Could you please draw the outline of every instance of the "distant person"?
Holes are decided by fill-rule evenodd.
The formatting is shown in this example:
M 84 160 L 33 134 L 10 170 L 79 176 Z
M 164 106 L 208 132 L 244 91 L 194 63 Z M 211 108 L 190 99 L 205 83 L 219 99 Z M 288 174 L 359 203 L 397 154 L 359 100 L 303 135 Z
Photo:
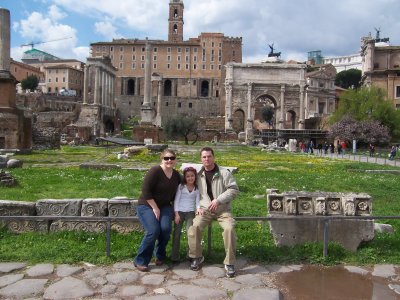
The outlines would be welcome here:
M 370 157 L 374 157 L 375 148 L 373 144 L 371 144 L 373 143 L 369 144 L 369 155 Z
M 328 153 L 329 147 L 329 145 L 326 140 L 323 147 L 324 151 L 324 154 L 327 155 Z
M 238 193 L 239 190 L 235 180 L 230 171 L 217 165 L 215 162 L 214 152 L 212 148 L 206 147 L 200 150 L 201 159 L 203 166 L 198 175 L 197 183 L 200 193 L 200 207 L 194 220 L 192 226 L 188 229 L 189 249 L 189 256 L 192 260 L 190 268 L 195 271 L 199 270 L 204 260 L 201 242 L 204 229 L 214 220 L 217 220 L 223 229 L 223 237 L 225 248 L 225 257 L 224 262 L 227 277 L 235 277 L 236 249 L 236 244 L 235 221 L 231 213 L 231 203 Z
M 345 141 L 342 141 L 341 145 L 342 155 L 345 155 L 347 145 Z
M 141 244 L 134 259 L 134 265 L 140 271 L 144 272 L 148 271 L 148 267 L 154 251 L 156 265 L 162 265 L 166 258 L 166 247 L 170 237 L 172 226 L 173 208 L 172 204 L 181 179 L 178 171 L 174 169 L 176 162 L 176 155 L 174 151 L 166 149 L 160 154 L 161 164 L 151 167 L 145 176 L 142 187 L 142 191 L 138 201 L 137 212 L 139 220 L 145 231 Z
M 342 146 L 340 142 L 338 140 L 337 147 L 337 153 L 338 155 L 342 154 Z
M 330 153 L 333 154 L 334 154 L 335 148 L 333 143 L 330 143 Z
M 394 160 L 395 155 L 396 157 L 397 147 L 394 145 L 393 145 L 389 154 L 389 160 Z
M 195 212 L 200 209 L 200 194 L 196 184 L 197 177 L 197 173 L 196 169 L 192 167 L 184 168 L 183 175 L 183 183 L 179 185 L 177 191 L 174 202 L 174 213 L 175 211 L 174 224 L 172 247 L 171 260 L 174 262 L 180 262 L 180 244 L 181 232 L 184 222 L 186 222 L 186 232 L 193 223 L 193 219 L 195 218 Z

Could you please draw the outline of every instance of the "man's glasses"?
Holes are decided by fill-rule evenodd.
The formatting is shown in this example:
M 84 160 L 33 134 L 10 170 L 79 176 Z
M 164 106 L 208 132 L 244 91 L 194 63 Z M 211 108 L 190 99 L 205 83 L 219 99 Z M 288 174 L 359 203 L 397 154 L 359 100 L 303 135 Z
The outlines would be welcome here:
M 163 160 L 166 161 L 171 160 L 169 161 L 173 161 L 177 158 L 174 156 L 170 157 L 163 157 Z

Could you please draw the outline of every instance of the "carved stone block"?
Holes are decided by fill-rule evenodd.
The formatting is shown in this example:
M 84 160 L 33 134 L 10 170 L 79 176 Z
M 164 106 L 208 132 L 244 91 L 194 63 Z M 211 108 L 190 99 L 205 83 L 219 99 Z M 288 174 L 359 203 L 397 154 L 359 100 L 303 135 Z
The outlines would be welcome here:
M 341 198 L 339 197 L 327 197 L 326 200 L 326 205 L 327 215 L 340 215 L 341 213 Z
M 42 216 L 40 215 L 57 216 L 81 216 L 82 199 L 62 199 L 58 200 L 50 199 L 43 199 L 36 202 L 36 207 L 37 215 Z
M 45 220 L 12 220 L 10 221 L 6 221 L 4 222 L 4 226 L 11 232 L 15 233 L 36 232 L 47 232 L 48 230 L 48 222 Z
M 94 233 L 101 233 L 106 231 L 106 222 L 104 221 L 65 221 L 59 220 L 52 222 L 52 223 L 50 227 L 50 231 L 80 231 Z
M 109 216 L 112 217 L 123 217 L 136 216 L 136 212 L 137 200 L 130 199 L 126 198 L 122 199 L 117 199 L 113 198 L 108 201 L 108 208 Z
M 285 196 L 284 199 L 284 210 L 285 214 L 290 215 L 296 215 L 297 213 L 297 197 L 293 196 Z
M 300 196 L 301 197 L 297 197 L 297 202 L 298 208 L 297 206 L 298 214 L 301 215 L 312 215 L 313 213 L 313 201 L 312 197 Z
M 370 196 L 366 195 L 359 195 L 361 196 L 357 196 L 354 198 L 355 208 L 355 215 L 361 216 L 366 215 L 371 215 L 372 211 L 372 199 Z
M 342 203 L 343 215 L 348 216 L 354 216 L 355 214 L 355 206 L 354 197 L 350 196 L 343 196 L 342 199 Z
M 327 211 L 326 206 L 326 198 L 324 197 L 316 197 L 315 202 L 315 215 L 326 215 Z
M 89 199 L 84 199 L 82 203 L 81 216 L 107 216 L 108 214 L 108 199 L 106 198 L 87 198 Z
M 5 200 L 1 200 L 0 203 L 0 215 L 3 216 L 31 216 L 36 215 L 35 203 L 33 202 L 11 201 Z
M 284 208 L 283 210 L 284 205 L 283 201 L 284 197 L 282 194 L 268 194 L 267 197 L 268 206 L 268 210 L 270 214 L 283 214 L 284 212 Z

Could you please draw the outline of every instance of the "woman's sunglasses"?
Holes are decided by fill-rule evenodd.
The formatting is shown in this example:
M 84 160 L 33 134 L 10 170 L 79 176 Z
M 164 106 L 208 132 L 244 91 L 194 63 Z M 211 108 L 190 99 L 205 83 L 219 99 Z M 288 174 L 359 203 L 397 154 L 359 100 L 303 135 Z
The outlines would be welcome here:
M 163 157 L 163 158 L 164 161 L 168 161 L 169 160 L 173 161 L 177 158 L 174 156 L 170 157 Z

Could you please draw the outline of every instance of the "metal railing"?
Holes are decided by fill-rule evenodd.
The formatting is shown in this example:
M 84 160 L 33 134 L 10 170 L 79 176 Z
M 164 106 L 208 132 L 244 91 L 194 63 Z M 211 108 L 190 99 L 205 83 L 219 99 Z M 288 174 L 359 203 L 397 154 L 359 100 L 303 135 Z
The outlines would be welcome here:
M 400 219 L 400 216 L 340 216 L 342 215 L 334 216 L 280 216 L 258 217 L 233 217 L 237 221 L 260 221 L 267 222 L 265 221 L 294 220 L 292 221 L 301 220 L 322 220 L 324 224 L 323 256 L 326 257 L 328 254 L 329 232 L 329 224 L 331 220 L 381 220 Z M 134 216 L 130 217 L 101 217 L 67 216 L 0 216 L 0 221 L 22 220 L 23 221 L 48 221 L 48 230 L 50 227 L 50 221 L 58 220 L 73 221 L 99 221 L 106 222 L 106 254 L 108 258 L 111 253 L 111 222 L 122 221 L 138 222 L 139 218 Z M 212 225 L 208 225 L 208 247 L 207 251 L 209 256 L 211 254 L 212 236 Z

